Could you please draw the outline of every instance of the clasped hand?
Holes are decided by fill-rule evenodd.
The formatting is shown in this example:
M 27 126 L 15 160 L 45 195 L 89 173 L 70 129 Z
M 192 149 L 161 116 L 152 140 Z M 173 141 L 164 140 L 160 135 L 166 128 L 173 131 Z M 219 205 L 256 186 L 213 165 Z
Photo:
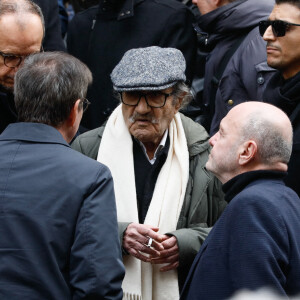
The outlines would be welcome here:
M 127 228 L 124 234 L 123 241 L 123 248 L 131 255 L 145 262 L 148 262 L 154 264 L 167 264 L 160 269 L 161 272 L 165 272 L 177 268 L 179 264 L 179 250 L 175 236 L 170 236 L 158 233 L 159 228 L 148 225 L 143 224 L 131 223 Z M 151 246 L 152 247 L 148 247 L 149 238 L 153 239 Z

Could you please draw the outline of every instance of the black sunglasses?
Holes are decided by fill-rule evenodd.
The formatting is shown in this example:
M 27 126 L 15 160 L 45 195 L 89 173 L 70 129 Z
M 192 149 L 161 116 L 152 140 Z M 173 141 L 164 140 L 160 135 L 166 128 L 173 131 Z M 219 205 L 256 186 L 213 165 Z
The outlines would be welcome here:
M 290 25 L 291 26 L 300 26 L 300 24 L 296 24 L 287 22 L 280 20 L 272 20 L 274 21 L 268 20 L 264 20 L 266 21 L 260 21 L 259 24 L 259 32 L 262 37 L 269 26 L 272 26 L 272 31 L 275 37 L 281 37 L 285 36 L 286 32 Z

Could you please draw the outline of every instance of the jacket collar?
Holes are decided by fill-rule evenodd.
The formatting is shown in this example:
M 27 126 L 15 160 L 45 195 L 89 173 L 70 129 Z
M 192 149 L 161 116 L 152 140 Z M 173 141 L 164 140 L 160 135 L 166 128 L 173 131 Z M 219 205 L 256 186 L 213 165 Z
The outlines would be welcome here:
M 129 18 L 134 16 L 134 7 L 138 4 L 144 1 L 145 0 L 127 0 L 123 1 L 123 3 L 120 9 L 116 12 L 112 7 L 108 0 L 100 0 L 98 14 L 100 15 L 104 15 L 109 17 L 116 18 L 118 21 Z
M 201 30 L 207 33 L 206 42 L 209 45 L 215 45 L 220 40 L 233 38 L 247 32 L 258 26 L 258 22 L 266 19 L 272 10 L 274 5 L 274 0 L 236 0 L 199 17 L 198 22 Z
M 16 140 L 32 142 L 45 143 L 52 143 L 61 144 L 69 147 L 68 143 L 64 139 L 58 130 L 51 126 L 39 123 L 20 122 L 18 123 L 10 124 L 4 131 L 0 136 L 0 140 Z
M 254 182 L 258 180 L 263 180 L 267 179 L 270 180 L 281 181 L 283 185 L 284 183 L 282 182 L 283 178 L 287 176 L 287 172 L 276 171 L 270 170 L 256 170 L 254 171 L 246 172 L 238 175 L 233 178 L 224 184 L 222 188 L 225 194 L 225 199 L 228 203 L 238 194 L 249 185 Z

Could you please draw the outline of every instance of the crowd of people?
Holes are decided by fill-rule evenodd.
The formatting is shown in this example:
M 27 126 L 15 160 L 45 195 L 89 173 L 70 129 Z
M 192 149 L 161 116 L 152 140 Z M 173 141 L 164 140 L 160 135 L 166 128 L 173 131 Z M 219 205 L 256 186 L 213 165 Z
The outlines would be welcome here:
M 242 289 L 257 290 L 263 287 L 270 288 L 279 295 L 290 297 L 300 295 L 300 163 L 300 125 L 300 0 L 193 0 L 194 10 L 188 4 L 173 0 L 75 0 L 71 1 L 43 0 L 0 0 L 0 229 L 0 299 L 90 299 L 159 300 L 228 299 Z M 188 113 L 197 105 L 198 118 L 192 119 Z M 203 73 L 203 87 L 199 87 L 198 73 Z M 68 5 L 73 7 L 72 21 L 67 12 Z M 203 91 L 197 94 L 190 86 L 197 86 Z M 202 72 L 198 72 L 200 60 Z

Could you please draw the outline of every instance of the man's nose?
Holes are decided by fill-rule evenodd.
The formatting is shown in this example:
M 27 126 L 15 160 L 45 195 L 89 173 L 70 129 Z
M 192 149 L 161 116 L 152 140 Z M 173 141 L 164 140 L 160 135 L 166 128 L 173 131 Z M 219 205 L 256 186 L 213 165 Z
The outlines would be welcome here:
M 215 133 L 209 140 L 209 144 L 213 147 L 215 144 L 217 140 L 219 132 Z
M 274 40 L 277 38 L 274 35 L 271 24 L 266 30 L 263 36 L 263 39 L 266 41 Z
M 135 110 L 141 114 L 143 114 L 148 112 L 152 109 L 151 108 L 147 103 L 146 100 L 146 96 L 144 95 L 142 95 L 139 101 L 137 106 L 136 106 Z

